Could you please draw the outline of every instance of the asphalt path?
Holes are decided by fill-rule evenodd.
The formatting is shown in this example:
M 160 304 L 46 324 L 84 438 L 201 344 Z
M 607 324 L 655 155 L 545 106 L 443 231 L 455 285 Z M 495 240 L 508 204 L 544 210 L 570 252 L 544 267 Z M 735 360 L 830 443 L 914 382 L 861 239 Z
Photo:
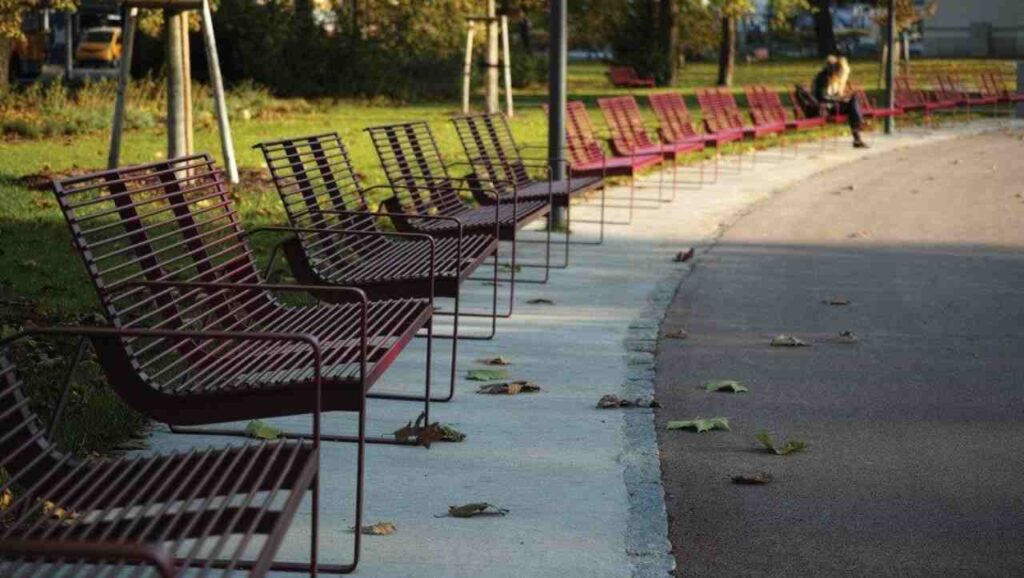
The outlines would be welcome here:
M 912 148 L 870 158 L 815 176 L 757 205 L 699 254 L 663 321 L 662 333 L 685 328 L 687 339 L 660 339 L 656 358 L 658 398 L 663 405 L 656 418 L 673 549 L 681 576 L 1024 576 L 1024 172 L 1024 134 L 1004 132 Z M 699 434 L 665 429 L 667 420 L 727 416 L 732 430 Z M 786 456 L 769 455 L 754 438 L 763 430 L 778 440 L 797 439 L 809 443 L 807 451 Z M 709 393 L 698 388 L 705 380 L 740 380 L 751 389 L 747 394 Z M 732 475 L 768 471 L 775 481 L 762 487 L 732 484 Z M 778 334 L 792 335 L 811 345 L 799 348 L 770 347 L 769 341 Z M 840 331 L 854 332 L 856 343 L 836 342 Z

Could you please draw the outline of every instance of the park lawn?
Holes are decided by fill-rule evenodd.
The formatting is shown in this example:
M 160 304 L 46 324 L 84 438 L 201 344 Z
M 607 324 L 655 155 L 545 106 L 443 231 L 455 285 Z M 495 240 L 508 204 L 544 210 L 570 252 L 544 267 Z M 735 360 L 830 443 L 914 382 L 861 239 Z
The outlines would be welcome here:
M 79 257 L 71 246 L 67 228 L 50 190 L 29 190 L 21 179 L 27 175 L 104 167 L 109 135 L 103 132 L 70 137 L 0 141 L 0 331 L 9 334 L 27 321 L 57 324 L 97 310 L 97 301 Z M 262 141 L 337 130 L 349 147 L 354 165 L 369 185 L 382 183 L 383 177 L 364 127 L 415 120 L 429 121 L 448 160 L 461 160 L 461 148 L 448 119 L 459 110 L 456 102 L 376 105 L 360 101 L 341 100 L 329 103 L 320 102 L 308 112 L 283 114 L 271 112 L 250 120 L 233 119 L 234 140 L 240 167 L 259 170 L 263 165 L 260 154 L 251 147 Z M 137 433 L 142 420 L 120 407 L 102 381 L 95 367 L 71 412 L 80 418 L 62 437 L 75 441 L 74 448 L 81 451 L 105 451 Z M 782 88 L 808 82 L 821 63 L 815 61 L 776 62 L 737 65 L 734 89 L 741 95 L 743 84 L 763 83 Z M 520 143 L 538 145 L 546 141 L 546 120 L 540 106 L 545 100 L 545 88 L 535 87 L 519 92 L 513 128 Z M 265 184 L 233 189 L 245 226 L 280 223 L 285 219 L 275 192 Z M 570 66 L 569 95 L 593 105 L 600 95 L 645 94 L 653 90 L 632 91 L 612 88 L 605 77 L 606 65 L 599 63 L 578 63 Z M 165 138 L 162 128 L 127 131 L 124 140 L 122 162 L 126 164 L 150 162 L 164 158 Z M 697 87 L 713 85 L 716 69 L 711 63 L 689 63 L 682 72 L 679 90 L 689 96 L 694 112 L 698 110 L 691 96 Z M 961 61 L 918 61 L 913 70 L 926 79 L 928 71 L 957 69 L 964 74 L 994 65 L 992 61 L 965 60 Z M 196 126 L 195 149 L 221 157 L 216 127 L 209 123 Z M 877 88 L 877 63 L 854 62 L 854 79 L 870 90 Z M 35 383 L 34 391 L 43 393 L 42 410 L 55 398 L 50 375 L 45 383 Z M 255 247 L 262 259 L 268 255 L 271 238 Z M 640 98 L 649 126 L 655 126 L 654 117 Z M 596 125 L 603 126 L 598 110 L 590 110 Z M 67 343 L 54 354 L 58 357 L 69 355 Z

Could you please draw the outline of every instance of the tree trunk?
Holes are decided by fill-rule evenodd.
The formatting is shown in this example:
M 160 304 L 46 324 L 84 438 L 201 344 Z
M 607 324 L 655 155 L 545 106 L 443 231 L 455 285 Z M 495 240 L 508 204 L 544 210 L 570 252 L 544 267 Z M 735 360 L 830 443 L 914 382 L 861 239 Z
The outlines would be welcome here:
M 721 19 L 721 30 L 718 81 L 718 86 L 731 86 L 735 64 L 736 40 L 736 18 L 726 16 Z
M 832 16 L 832 0 L 814 0 L 814 16 L 818 55 L 820 57 L 826 57 L 837 52 L 837 45 Z
M 665 57 L 665 65 L 667 69 L 662 76 L 668 86 L 676 86 L 678 79 L 679 34 L 678 27 L 679 5 L 677 0 L 660 0 L 660 20 L 661 35 Z
M 10 62 L 14 45 L 13 41 L 9 38 L 0 36 L 0 93 L 5 93 L 9 90 L 11 78 Z

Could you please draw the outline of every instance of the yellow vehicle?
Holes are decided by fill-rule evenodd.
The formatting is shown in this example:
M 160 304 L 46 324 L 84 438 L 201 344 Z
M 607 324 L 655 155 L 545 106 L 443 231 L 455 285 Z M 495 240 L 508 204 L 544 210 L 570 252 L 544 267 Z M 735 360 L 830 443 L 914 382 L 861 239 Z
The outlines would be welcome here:
M 114 27 L 87 28 L 79 42 L 76 52 L 75 59 L 79 66 L 115 66 L 119 64 L 122 52 L 122 44 L 121 29 Z

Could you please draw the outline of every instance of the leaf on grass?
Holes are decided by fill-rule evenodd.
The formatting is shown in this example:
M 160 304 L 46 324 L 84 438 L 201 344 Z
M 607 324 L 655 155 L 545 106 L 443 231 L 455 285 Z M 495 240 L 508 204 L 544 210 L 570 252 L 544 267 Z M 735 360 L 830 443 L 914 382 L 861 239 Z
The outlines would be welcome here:
M 554 305 L 554 301 L 544 298 L 534 298 L 536 299 L 531 299 L 527 301 L 527 304 Z
M 361 533 L 365 535 L 378 535 L 376 536 L 390 535 L 395 533 L 397 529 L 393 523 L 389 522 L 378 522 L 371 525 L 361 527 Z M 355 532 L 355 527 L 351 527 L 349 532 Z
M 674 259 L 675 262 L 686 262 L 692 259 L 695 253 L 693 248 L 691 247 L 678 252 L 675 256 Z
M 843 344 L 851 344 L 855 343 L 859 341 L 859 339 L 854 332 L 847 330 L 843 330 L 845 331 L 840 331 L 834 339 L 835 342 Z
M 731 380 L 717 380 L 705 382 L 702 387 L 709 392 L 749 393 L 749 389 L 739 381 Z
M 658 408 L 662 405 L 653 398 L 639 397 L 633 400 L 620 398 L 619 396 L 612 394 L 608 394 L 601 397 L 597 404 L 597 408 L 604 409 L 631 408 Z
M 514 381 L 512 382 L 506 382 L 489 384 L 481 386 L 476 393 L 481 394 L 508 395 L 516 395 L 520 393 L 534 393 L 542 391 L 540 386 L 530 381 Z
M 394 432 L 395 439 L 402 443 L 415 439 L 416 443 L 429 449 L 432 443 L 439 442 L 451 442 L 455 443 L 465 441 L 466 435 L 449 425 L 436 422 L 429 424 L 425 424 L 425 415 L 421 413 L 415 422 L 411 421 Z
M 804 451 L 809 446 L 806 442 L 799 440 L 787 440 L 784 445 L 780 446 L 776 445 L 770 435 L 766 432 L 761 432 L 755 437 L 768 451 L 777 455 L 787 455 L 791 453 Z
M 665 333 L 664 337 L 670 339 L 686 339 L 688 336 L 688 332 L 682 329 L 678 329 L 680 330 L 676 330 L 670 331 Z
M 793 336 L 781 334 L 772 338 L 770 345 L 774 347 L 804 347 L 809 345 L 807 343 Z
M 489 358 L 481 358 L 477 360 L 479 364 L 480 363 L 485 365 L 500 366 L 507 366 L 511 364 L 510 360 L 502 356 L 497 357 Z
M 844 298 L 835 297 L 827 299 L 821 301 L 822 304 L 833 306 L 847 306 L 851 304 L 851 301 Z
M 468 371 L 467 375 L 467 379 L 475 381 L 492 381 L 507 378 L 508 376 L 508 370 L 502 369 L 476 369 Z
M 51 519 L 67 523 L 69 523 L 78 517 L 78 512 L 59 506 L 53 502 L 48 500 L 41 500 L 41 510 L 44 516 Z
M 462 518 L 469 518 L 479 516 L 504 516 L 509 513 L 509 510 L 489 503 L 472 503 L 459 506 L 450 506 L 448 510 L 447 517 Z M 437 516 L 441 518 L 446 516 Z
M 671 421 L 667 423 L 666 430 L 692 430 L 698 433 L 701 433 L 713 430 L 730 430 L 728 419 L 723 417 L 705 418 L 698 418 L 687 420 Z
M 253 420 L 248 423 L 245 431 L 248 436 L 256 439 L 273 440 L 280 438 L 283 432 L 279 429 L 259 420 Z
M 731 478 L 733 483 L 741 485 L 765 485 L 773 481 L 773 477 L 771 473 L 763 471 L 759 472 L 739 474 Z

